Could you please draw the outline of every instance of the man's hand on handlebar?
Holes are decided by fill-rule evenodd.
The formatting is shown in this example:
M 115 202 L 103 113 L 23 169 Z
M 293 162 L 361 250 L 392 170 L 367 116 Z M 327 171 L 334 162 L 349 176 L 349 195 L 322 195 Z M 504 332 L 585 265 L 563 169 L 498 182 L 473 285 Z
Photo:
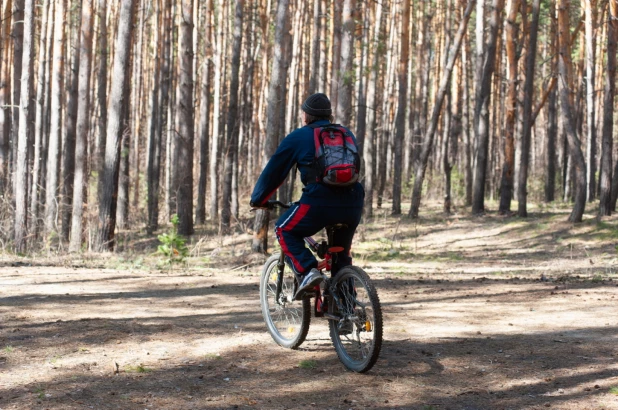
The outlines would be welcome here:
M 277 207 L 285 208 L 286 209 L 291 207 L 292 203 L 286 204 L 280 201 L 274 200 L 270 200 L 265 203 L 261 204 L 256 204 L 250 201 L 250 205 L 252 209 L 252 211 L 258 209 L 272 210 L 276 208 Z

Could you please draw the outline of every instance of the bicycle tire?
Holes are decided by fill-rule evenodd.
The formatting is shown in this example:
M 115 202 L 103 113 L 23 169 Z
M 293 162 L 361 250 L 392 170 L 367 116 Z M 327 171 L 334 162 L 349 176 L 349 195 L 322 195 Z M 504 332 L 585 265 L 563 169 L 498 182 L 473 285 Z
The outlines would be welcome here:
M 311 306 L 309 299 L 293 300 L 295 276 L 292 272 L 285 273 L 289 268 L 285 265 L 280 304 L 275 300 L 278 275 L 278 264 L 280 256 L 275 253 L 266 262 L 263 268 L 260 283 L 260 301 L 262 313 L 268 331 L 276 343 L 285 348 L 296 349 L 303 343 L 308 333 L 311 316 Z
M 343 312 L 338 312 L 335 302 L 331 301 L 330 311 L 344 320 L 329 320 L 330 336 L 339 359 L 346 368 L 355 372 L 362 373 L 369 371 L 377 361 L 381 350 L 383 330 L 382 310 L 377 292 L 367 273 L 359 267 L 349 266 L 341 269 L 337 274 L 330 288 L 340 297 Z

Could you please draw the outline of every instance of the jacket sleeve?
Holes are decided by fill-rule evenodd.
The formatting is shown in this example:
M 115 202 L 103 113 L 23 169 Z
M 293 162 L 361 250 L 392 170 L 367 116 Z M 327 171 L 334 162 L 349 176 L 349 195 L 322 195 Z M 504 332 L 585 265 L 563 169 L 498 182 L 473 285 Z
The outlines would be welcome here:
M 290 135 L 284 139 L 277 149 L 275 153 L 270 159 L 261 174 L 256 184 L 251 197 L 251 203 L 259 206 L 264 205 L 281 185 L 292 168 L 297 162 L 298 152 Z

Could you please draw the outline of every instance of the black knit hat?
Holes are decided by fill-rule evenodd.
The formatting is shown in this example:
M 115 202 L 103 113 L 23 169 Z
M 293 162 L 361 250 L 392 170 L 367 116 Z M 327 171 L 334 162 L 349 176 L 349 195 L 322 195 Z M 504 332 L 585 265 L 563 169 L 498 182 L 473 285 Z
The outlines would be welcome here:
M 331 103 L 327 96 L 323 93 L 317 93 L 308 97 L 304 102 L 301 107 L 303 111 L 315 117 L 327 117 L 332 115 Z

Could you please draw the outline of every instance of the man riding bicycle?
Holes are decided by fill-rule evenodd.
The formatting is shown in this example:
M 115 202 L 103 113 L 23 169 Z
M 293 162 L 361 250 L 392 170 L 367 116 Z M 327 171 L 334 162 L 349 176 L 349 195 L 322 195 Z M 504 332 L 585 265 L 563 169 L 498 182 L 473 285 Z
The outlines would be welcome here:
M 316 152 L 328 151 L 329 142 L 321 140 L 319 136 L 324 131 L 332 135 L 340 132 L 349 147 L 343 149 L 356 150 L 356 140 L 353 134 L 346 128 L 336 125 L 330 126 L 333 120 L 331 104 L 327 96 L 321 92 L 308 97 L 301 106 L 305 125 L 293 131 L 285 137 L 263 170 L 252 193 L 250 205 L 255 208 L 262 208 L 266 206 L 269 199 L 283 182 L 293 167 L 297 165 L 304 188 L 301 198 L 279 218 L 275 226 L 275 232 L 287 262 L 297 276 L 299 285 L 295 298 L 299 298 L 320 283 L 324 278 L 317 268 L 317 260 L 310 250 L 306 248 L 303 238 L 314 235 L 328 225 L 341 224 L 345 225 L 334 233 L 334 243 L 344 248 L 333 260 L 332 275 L 345 266 L 351 265 L 350 249 L 353 237 L 361 218 L 364 198 L 364 189 L 357 180 L 360 164 L 349 172 L 353 177 L 347 179 L 345 183 L 330 182 L 328 176 L 323 178 L 319 169 Z

